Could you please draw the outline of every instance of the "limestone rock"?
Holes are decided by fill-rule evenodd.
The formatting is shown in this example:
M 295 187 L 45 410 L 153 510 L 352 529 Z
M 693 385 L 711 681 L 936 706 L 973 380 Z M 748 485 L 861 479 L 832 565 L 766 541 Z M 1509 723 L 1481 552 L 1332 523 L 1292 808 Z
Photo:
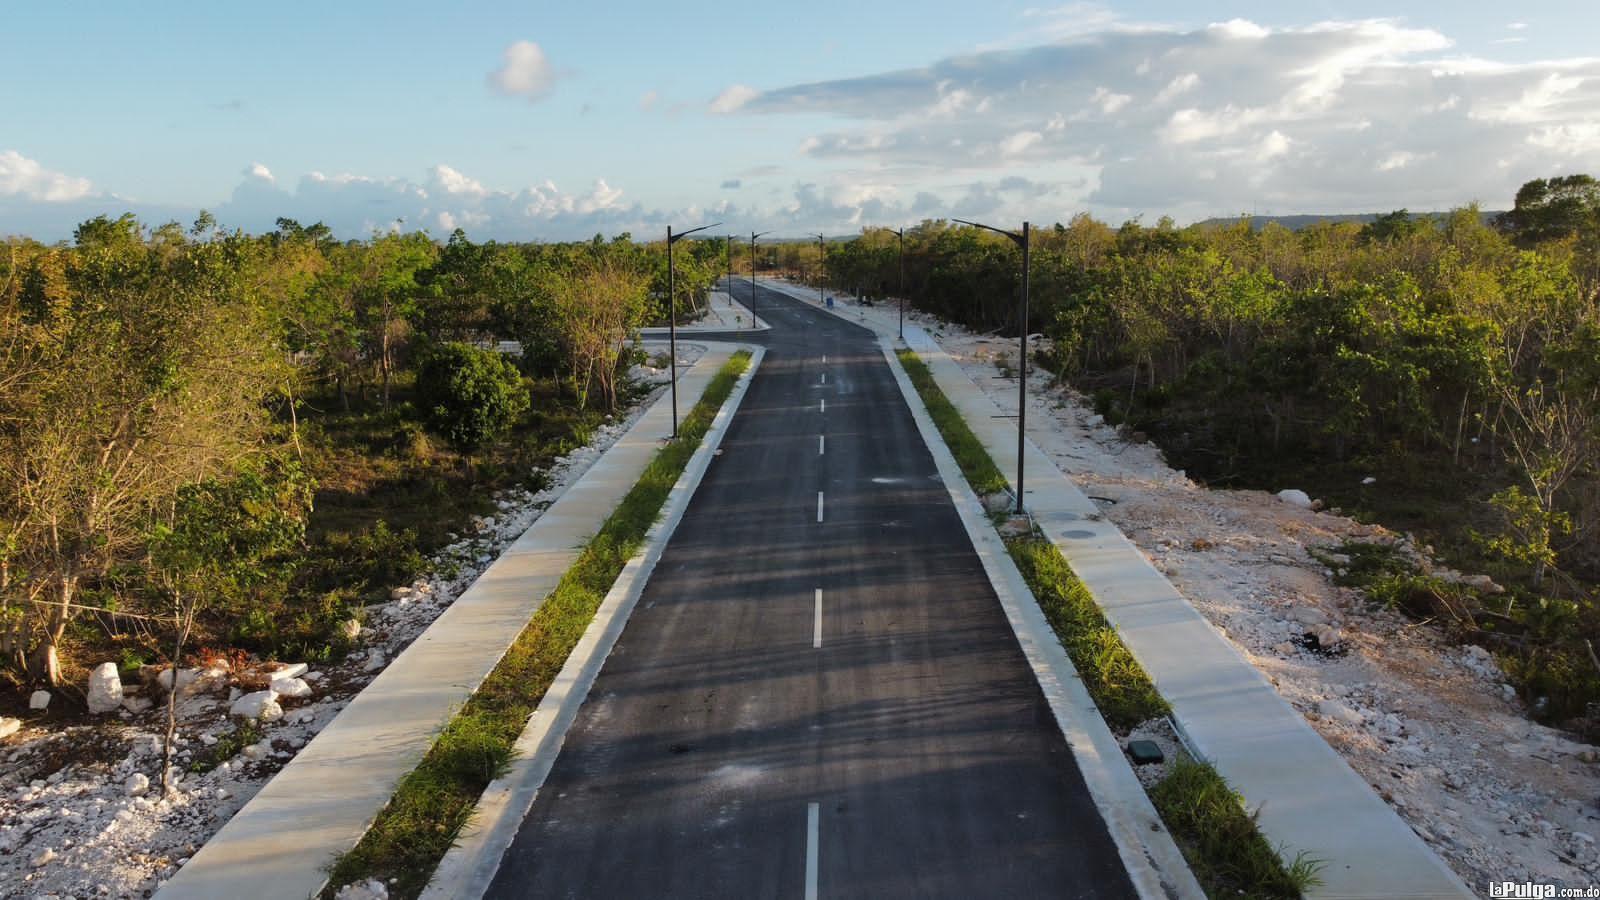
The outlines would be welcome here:
M 291 699 L 301 699 L 312 696 L 312 689 L 306 681 L 298 677 L 280 677 L 275 674 L 271 682 L 270 690 L 280 697 Z
M 1314 508 L 1312 500 L 1304 491 L 1296 489 L 1286 489 L 1278 492 L 1276 496 L 1280 501 L 1295 507 L 1306 509 Z
M 112 662 L 106 662 L 95 668 L 90 675 L 87 688 L 87 700 L 89 711 L 93 714 L 103 714 L 115 711 L 121 708 L 123 697 L 123 690 L 117 665 Z
M 23 723 L 20 719 L 5 717 L 0 717 L 0 739 L 7 737 L 19 731 Z
M 29 708 L 32 710 L 47 710 L 52 698 L 51 692 L 44 690 L 37 690 L 30 695 Z
M 150 784 L 150 779 L 145 774 L 136 772 L 129 776 L 124 785 L 125 792 L 128 796 L 133 797 L 140 796 L 147 792 Z
M 271 673 L 271 680 L 299 678 L 305 674 L 309 669 L 308 663 L 296 663 L 294 664 L 287 664 Z
M 270 689 L 246 694 L 237 699 L 230 708 L 230 715 L 266 721 L 281 717 L 283 713 L 281 706 L 276 702 L 277 694 Z
M 1362 727 L 1366 719 L 1357 711 L 1341 701 L 1333 699 L 1324 699 L 1317 704 L 1317 713 L 1324 718 L 1354 727 Z

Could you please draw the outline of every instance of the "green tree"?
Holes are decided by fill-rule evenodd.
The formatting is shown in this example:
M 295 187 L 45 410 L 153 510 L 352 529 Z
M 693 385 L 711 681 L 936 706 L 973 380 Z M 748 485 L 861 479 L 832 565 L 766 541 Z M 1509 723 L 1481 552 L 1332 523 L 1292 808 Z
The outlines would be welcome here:
M 418 373 L 418 403 L 429 426 L 457 446 L 469 450 L 480 448 L 506 433 L 530 407 L 529 394 L 516 367 L 498 353 L 455 341 L 438 346 L 427 353 Z

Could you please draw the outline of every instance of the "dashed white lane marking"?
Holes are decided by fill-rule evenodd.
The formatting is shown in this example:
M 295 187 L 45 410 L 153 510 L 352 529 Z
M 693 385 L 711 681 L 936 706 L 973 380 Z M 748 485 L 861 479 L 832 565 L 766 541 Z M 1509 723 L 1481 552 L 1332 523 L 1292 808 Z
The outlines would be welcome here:
M 820 650 L 822 636 L 822 590 L 818 588 L 815 591 L 814 612 L 813 647 Z
M 817 522 L 820 523 L 824 521 L 824 493 L 820 490 L 817 496 Z
M 818 838 L 820 822 L 820 810 L 818 802 L 808 803 L 807 820 L 806 871 L 805 900 L 818 900 L 819 865 L 819 857 Z
M 825 386 L 826 382 L 826 372 L 821 374 L 821 378 L 820 383 Z
M 825 364 L 827 363 L 827 358 L 826 354 L 822 354 L 822 363 Z
M 825 435 L 819 435 L 819 455 L 825 455 Z
M 825 399 L 819 399 L 819 412 L 825 413 Z

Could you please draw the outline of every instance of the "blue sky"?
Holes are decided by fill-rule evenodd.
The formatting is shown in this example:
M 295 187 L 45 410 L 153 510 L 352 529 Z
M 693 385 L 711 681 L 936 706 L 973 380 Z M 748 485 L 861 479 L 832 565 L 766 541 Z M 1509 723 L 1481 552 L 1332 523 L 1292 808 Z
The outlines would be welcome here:
M 458 224 L 477 238 L 571 238 L 724 218 L 737 228 L 841 232 L 947 214 L 1052 222 L 1085 210 L 1110 219 L 1447 207 L 1475 200 L 1503 207 L 1523 180 L 1570 171 L 1600 172 L 1600 62 L 1588 45 L 1600 30 L 1600 3 L 1524 3 L 1490 14 L 1463 3 L 1245 3 L 829 2 L 799 4 L 520 3 L 34 4 L 8 14 L 0 38 L 0 232 L 58 239 L 89 214 L 132 210 L 155 222 L 211 208 L 227 224 L 261 231 L 278 215 L 326 221 L 350 236 L 401 223 L 442 235 Z

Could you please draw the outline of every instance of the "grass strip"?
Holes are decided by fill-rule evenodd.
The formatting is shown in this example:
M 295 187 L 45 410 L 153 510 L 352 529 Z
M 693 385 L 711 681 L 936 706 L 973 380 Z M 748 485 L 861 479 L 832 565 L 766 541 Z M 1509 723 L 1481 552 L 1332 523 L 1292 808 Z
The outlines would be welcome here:
M 1149 790 L 1153 802 L 1210 898 L 1296 898 L 1319 881 L 1320 862 L 1301 852 L 1288 868 L 1257 827 L 1256 816 L 1246 811 L 1243 800 L 1208 763 L 1178 759 L 1165 779 Z M 1093 596 L 1053 543 L 1034 533 L 1005 539 L 1007 549 L 1106 722 L 1121 731 L 1169 713 L 1171 708 L 1100 609 Z M 898 358 L 970 485 L 981 496 L 1005 491 L 1010 487 L 981 443 L 935 381 L 925 363 L 913 351 L 898 350 Z
M 417 768 L 402 779 L 393 797 L 358 844 L 332 864 L 324 897 L 332 897 L 339 886 L 376 877 L 387 881 L 391 898 L 417 898 L 472 813 L 483 790 L 510 767 L 515 742 L 627 561 L 638 551 L 673 487 L 749 362 L 750 353 L 741 351 L 728 361 L 709 384 L 701 400 L 680 424 L 680 437 L 657 452 L 640 477 L 533 616 L 496 667 L 443 730 Z
M 1195 874 L 1210 897 L 1251 898 L 1296 898 L 1321 881 L 1317 874 L 1323 864 L 1301 851 L 1288 867 L 1258 829 L 1257 814 L 1247 812 L 1244 801 L 1210 765 L 1186 759 L 1172 762 L 1166 777 L 1149 791 L 1153 804 L 1176 837 Z

